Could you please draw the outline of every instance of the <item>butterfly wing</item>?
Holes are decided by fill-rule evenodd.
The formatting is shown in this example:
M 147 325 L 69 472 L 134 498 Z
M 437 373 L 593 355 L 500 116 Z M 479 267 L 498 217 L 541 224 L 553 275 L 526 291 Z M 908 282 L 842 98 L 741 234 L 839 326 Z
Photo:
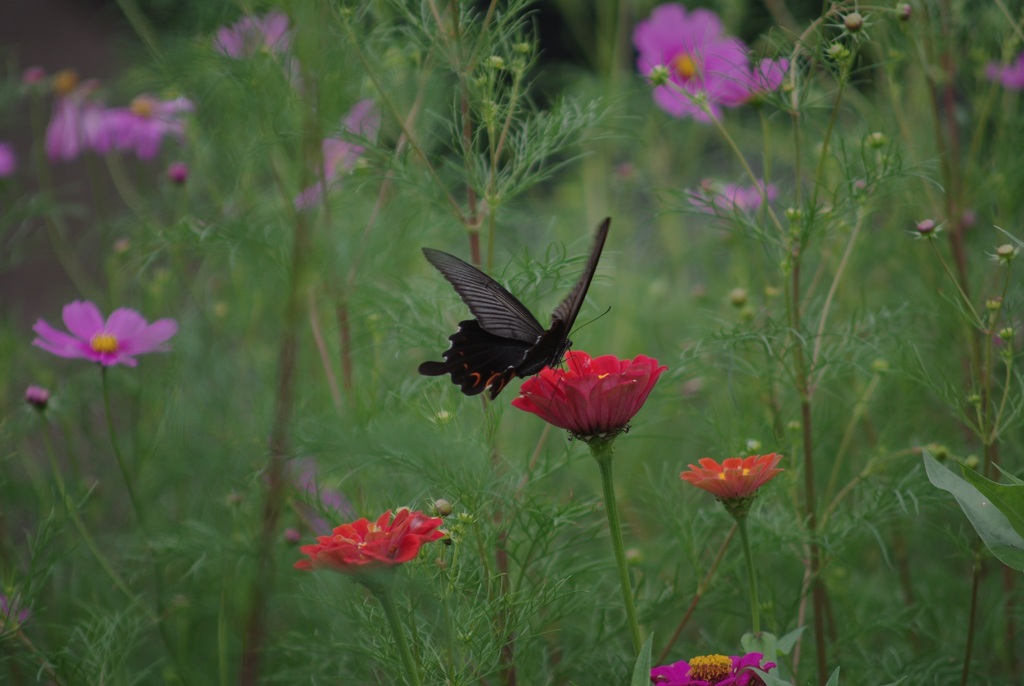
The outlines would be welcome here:
M 586 267 L 575 285 L 566 298 L 555 309 L 552 316 L 553 325 L 557 322 L 562 322 L 566 336 L 570 332 L 584 301 L 598 264 L 607 236 L 610 225 L 610 217 L 604 220 L 597 230 Z
M 496 336 L 523 342 L 533 345 L 545 330 L 527 308 L 500 284 L 473 266 L 450 254 L 425 247 L 423 253 L 451 284 L 476 318 L 483 330 Z
M 556 308 L 553 313 L 551 326 L 528 352 L 516 369 L 516 373 L 522 377 L 537 373 L 545 367 L 557 364 L 561 361 L 571 344 L 568 336 L 581 308 L 592 280 L 606 240 L 611 218 L 606 218 L 597 230 L 588 261 L 581 276 L 568 295 Z
M 493 400 L 515 374 L 515 368 L 523 359 L 532 344 L 517 340 L 494 335 L 481 328 L 477 320 L 466 320 L 459 323 L 459 329 L 449 337 L 451 345 L 443 354 L 444 362 L 426 361 L 417 368 L 420 374 L 431 376 L 451 375 L 452 382 L 459 386 L 464 395 L 477 395 L 490 386 L 490 396 Z

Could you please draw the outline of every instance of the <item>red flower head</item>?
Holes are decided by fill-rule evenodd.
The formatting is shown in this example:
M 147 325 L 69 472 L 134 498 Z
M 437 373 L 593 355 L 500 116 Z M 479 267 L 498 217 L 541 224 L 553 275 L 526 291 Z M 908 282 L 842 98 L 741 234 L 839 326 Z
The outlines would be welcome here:
M 564 429 L 584 440 L 592 438 L 608 438 L 628 429 L 628 423 L 643 405 L 661 374 L 667 369 L 652 358 L 642 355 L 630 360 L 622 360 L 610 355 L 593 358 L 583 351 L 571 351 L 566 354 L 567 370 L 546 368 L 522 384 L 519 395 L 511 404 L 517 408 L 535 414 L 554 426 Z
M 421 512 L 400 508 L 392 519 L 392 511 L 388 510 L 373 523 L 364 518 L 349 524 L 343 524 L 335 528 L 331 535 L 318 537 L 317 544 L 300 547 L 300 551 L 310 557 L 295 563 L 294 568 L 311 571 L 327 569 L 346 574 L 358 574 L 392 567 L 415 558 L 422 544 L 444 537 L 444 533 L 437 529 L 443 523 L 441 518 L 428 517 Z
M 682 479 L 713 494 L 728 507 L 736 501 L 746 501 L 754 496 L 757 490 L 783 470 L 775 468 L 783 455 L 772 453 L 759 456 L 754 455 L 745 458 L 733 457 L 725 459 L 721 465 L 711 458 L 703 458 L 699 461 L 700 467 L 689 465 L 690 470 L 679 474 Z M 745 514 L 746 508 L 740 513 Z

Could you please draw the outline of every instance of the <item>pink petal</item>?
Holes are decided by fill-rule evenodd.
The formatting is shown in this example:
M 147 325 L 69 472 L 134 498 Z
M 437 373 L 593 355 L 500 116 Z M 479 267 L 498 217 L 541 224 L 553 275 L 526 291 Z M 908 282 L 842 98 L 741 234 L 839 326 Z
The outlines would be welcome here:
M 70 335 L 55 329 L 43 320 L 38 320 L 32 329 L 39 336 L 31 342 L 32 344 L 46 351 L 61 357 L 70 358 L 77 358 L 98 359 L 86 343 Z
M 122 341 L 118 351 L 125 355 L 135 355 L 149 352 L 166 350 L 170 348 L 162 345 L 177 333 L 178 328 L 176 320 L 166 318 L 157 321 L 146 327 L 141 331 Z M 126 359 L 124 363 L 134 366 L 134 359 L 129 363 Z
M 379 131 L 381 120 L 381 113 L 377 108 L 374 101 L 370 99 L 366 99 L 355 104 L 343 120 L 344 129 L 369 140 L 375 140 Z
M 119 308 L 112 313 L 108 318 L 105 325 L 105 330 L 116 337 L 120 341 L 125 340 L 143 331 L 147 324 L 145 319 L 137 312 L 128 308 Z
M 83 341 L 89 342 L 94 335 L 101 332 L 104 327 L 104 321 L 101 313 L 94 303 L 87 301 L 74 301 L 64 306 L 62 312 L 63 320 L 69 331 Z

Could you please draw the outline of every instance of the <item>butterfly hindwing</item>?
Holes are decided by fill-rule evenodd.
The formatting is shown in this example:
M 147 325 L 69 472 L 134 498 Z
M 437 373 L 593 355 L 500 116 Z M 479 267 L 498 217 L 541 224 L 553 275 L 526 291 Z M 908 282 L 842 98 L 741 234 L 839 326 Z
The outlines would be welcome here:
M 449 374 L 465 395 L 475 395 L 490 387 L 490 399 L 495 398 L 513 376 L 525 377 L 538 373 L 542 368 L 559 363 L 571 344 L 568 336 L 583 304 L 603 249 L 610 223 L 610 217 L 599 226 L 584 271 L 568 295 L 554 310 L 551 327 L 545 330 L 530 311 L 514 296 L 497 282 L 473 266 L 450 254 L 427 248 L 423 249 L 424 255 L 452 285 L 477 319 L 461 321 L 458 330 L 448 338 L 452 344 L 443 354 L 444 362 L 427 361 L 418 366 L 421 374 L 435 376 Z
M 418 370 L 420 374 L 431 376 L 451 375 L 452 382 L 459 385 L 464 395 L 475 395 L 490 387 L 492 400 L 515 374 L 515 369 L 532 345 L 521 341 L 494 335 L 481 328 L 477 320 L 467 320 L 459 323 L 459 329 L 449 337 L 451 345 L 443 354 L 444 362 L 427 361 L 421 364 Z

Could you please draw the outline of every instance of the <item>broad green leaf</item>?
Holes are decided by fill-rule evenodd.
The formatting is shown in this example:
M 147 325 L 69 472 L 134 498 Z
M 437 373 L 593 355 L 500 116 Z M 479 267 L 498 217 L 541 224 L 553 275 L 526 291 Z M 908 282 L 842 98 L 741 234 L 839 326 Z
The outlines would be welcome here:
M 806 628 L 805 626 L 801 626 L 778 639 L 777 644 L 778 652 L 783 655 L 787 655 L 791 653 L 798 640 Z
M 636 661 L 631 680 L 630 686 L 650 686 L 651 678 L 650 674 L 651 670 L 651 657 L 653 637 L 653 632 L 647 638 Z
M 826 686 L 838 686 L 840 669 L 841 668 L 837 667 L 832 674 L 826 684 Z
M 778 640 L 776 636 L 769 632 L 760 632 L 759 634 L 747 633 L 742 636 L 741 641 L 741 646 L 746 653 L 757 652 L 762 654 L 766 662 L 778 662 L 778 647 L 777 649 Z
M 1000 484 L 992 481 L 972 470 L 962 466 L 964 477 L 979 491 L 991 501 L 1007 519 L 1019 536 L 1024 537 L 1024 485 L 1012 485 Z
M 952 494 L 956 499 L 979 535 L 993 554 L 1006 565 L 1020 571 L 1024 571 L 1024 541 L 1000 510 L 993 505 L 991 500 L 966 480 L 940 465 L 928 452 L 924 451 L 923 458 L 928 477 L 933 485 Z

